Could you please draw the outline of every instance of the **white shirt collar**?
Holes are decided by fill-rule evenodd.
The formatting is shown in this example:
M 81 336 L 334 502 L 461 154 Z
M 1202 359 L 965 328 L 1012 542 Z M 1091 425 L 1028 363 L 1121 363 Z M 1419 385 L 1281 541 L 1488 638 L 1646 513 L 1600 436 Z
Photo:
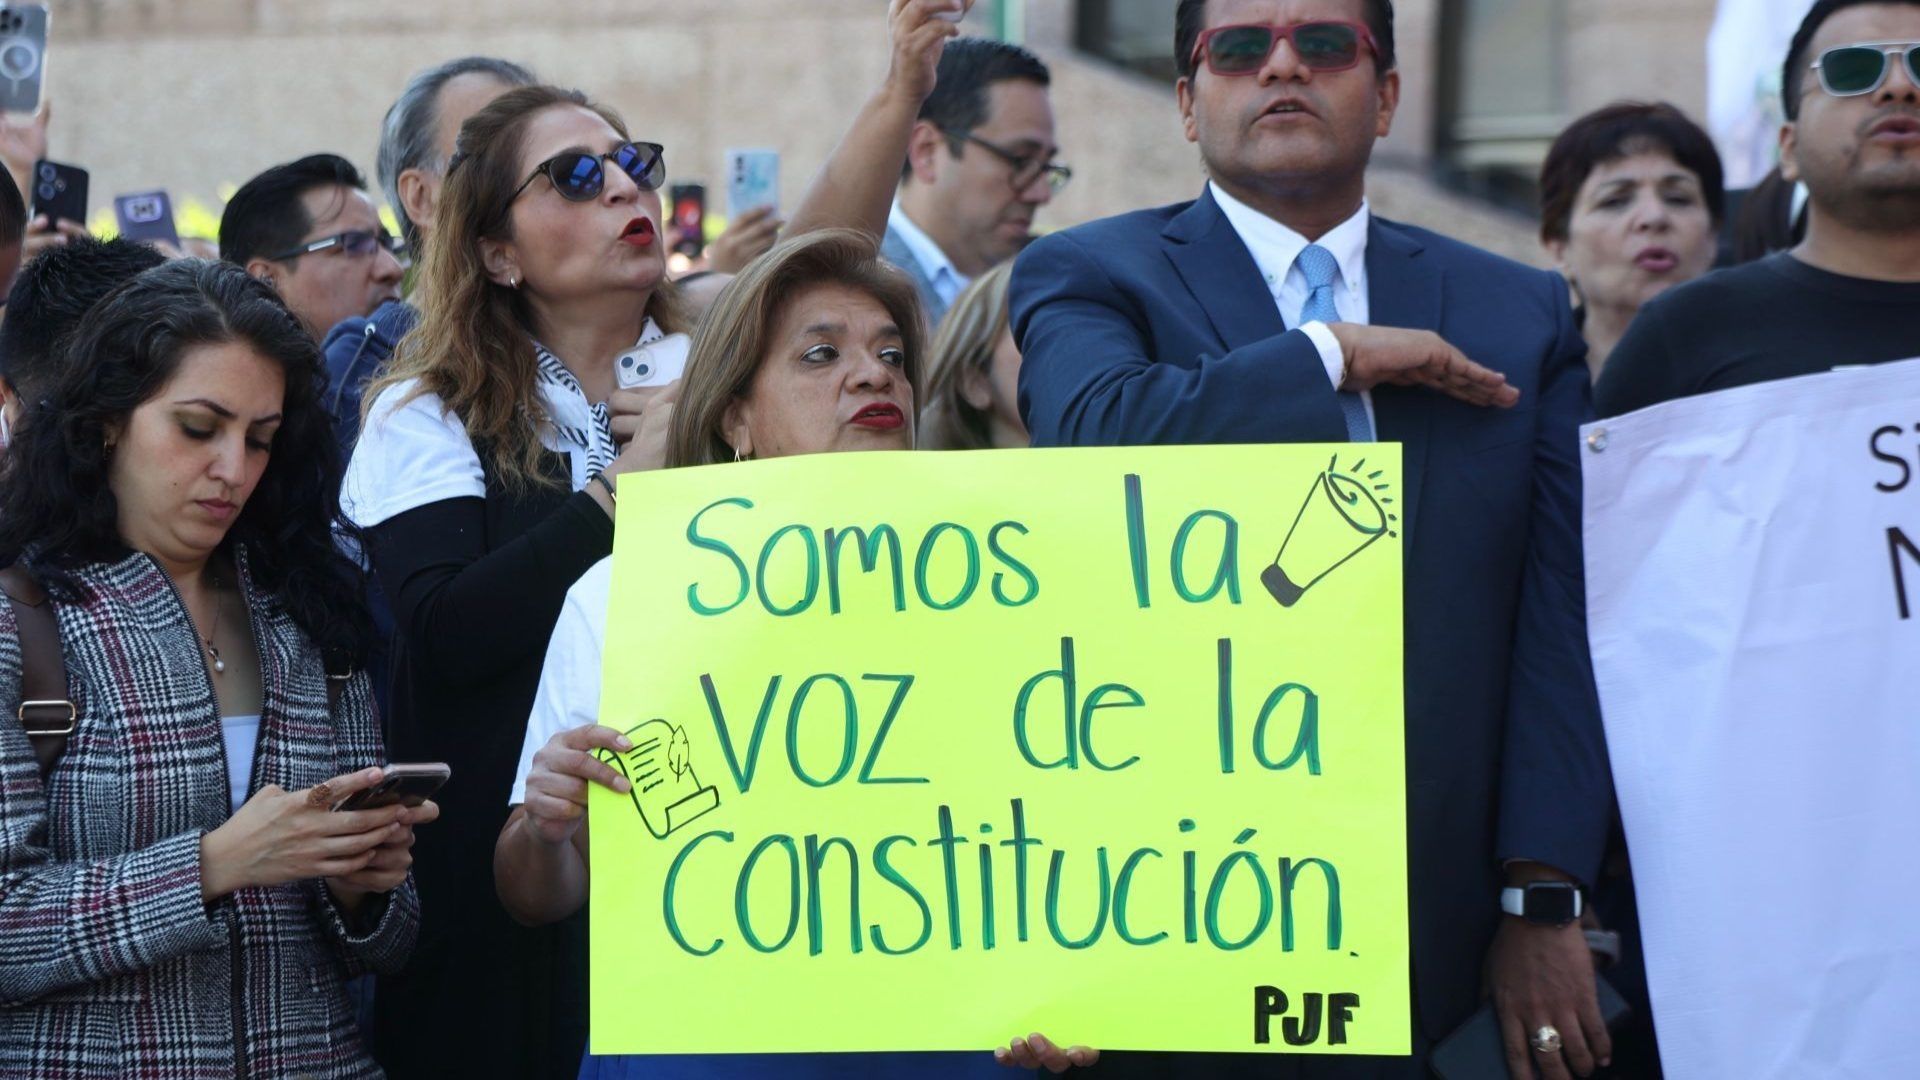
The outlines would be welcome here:
M 970 279 L 960 274 L 939 246 L 927 233 L 911 220 L 896 199 L 890 211 L 888 226 L 899 235 L 927 277 L 941 292 L 948 303 L 970 283 Z
M 1306 238 L 1289 227 L 1234 198 L 1219 186 L 1210 183 L 1209 188 L 1216 202 L 1249 250 L 1272 291 L 1277 294 L 1298 256 L 1310 243 Z M 1370 221 L 1370 208 L 1365 199 L 1355 213 L 1315 242 L 1334 256 L 1340 268 L 1341 281 L 1349 292 L 1360 293 L 1366 285 L 1365 259 Z

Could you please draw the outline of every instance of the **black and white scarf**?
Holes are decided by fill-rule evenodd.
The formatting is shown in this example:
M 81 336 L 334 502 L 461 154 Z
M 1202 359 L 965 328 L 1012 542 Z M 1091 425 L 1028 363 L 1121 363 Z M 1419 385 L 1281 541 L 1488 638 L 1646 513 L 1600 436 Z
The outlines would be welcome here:
M 572 486 L 575 491 L 584 489 L 591 476 L 608 468 L 618 453 L 611 434 L 609 409 L 605 403 L 590 403 L 575 376 L 550 350 L 536 340 L 534 344 L 539 372 L 540 387 L 548 421 L 542 437 L 550 449 L 567 455 L 572 465 Z M 647 318 L 635 349 L 666 337 L 652 319 Z

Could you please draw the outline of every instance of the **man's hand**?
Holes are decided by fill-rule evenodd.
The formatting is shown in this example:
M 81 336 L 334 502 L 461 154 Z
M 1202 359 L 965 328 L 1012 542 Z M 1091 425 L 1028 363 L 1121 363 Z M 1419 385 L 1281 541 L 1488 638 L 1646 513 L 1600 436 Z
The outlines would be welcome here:
M 1474 405 L 1508 408 L 1519 402 L 1519 391 L 1508 384 L 1504 375 L 1474 362 L 1431 331 L 1332 322 L 1329 326 L 1345 357 L 1345 377 L 1339 389 L 1355 392 L 1369 391 L 1378 385 L 1427 386 Z
M 1508 914 L 1503 918 L 1488 957 L 1487 978 L 1500 1023 L 1510 1074 L 1518 1080 L 1530 1080 L 1537 1075 L 1548 1080 L 1567 1080 L 1570 1075 L 1590 1076 L 1598 1065 L 1610 1064 L 1612 1045 L 1598 1006 L 1592 957 L 1579 923 L 1558 927 L 1533 925 Z M 1561 1034 L 1562 1050 L 1548 1054 L 1532 1049 L 1531 1036 L 1542 1027 L 1553 1027 Z
M 84 224 L 63 219 L 53 223 L 45 214 L 31 218 L 24 238 L 22 262 L 27 262 L 49 248 L 64 246 L 73 238 L 90 236 Z
M 50 114 L 50 103 L 44 100 L 38 111 L 30 116 L 0 112 L 0 158 L 18 186 L 23 197 L 30 205 L 32 192 L 32 170 L 35 163 L 45 158 L 48 146 L 47 131 Z
M 957 21 L 950 21 L 954 13 L 963 15 L 973 5 L 973 0 L 892 0 L 889 9 L 889 31 L 892 50 L 887 79 L 888 88 L 903 98 L 918 102 L 929 96 L 935 87 L 937 66 L 947 41 L 960 33 Z

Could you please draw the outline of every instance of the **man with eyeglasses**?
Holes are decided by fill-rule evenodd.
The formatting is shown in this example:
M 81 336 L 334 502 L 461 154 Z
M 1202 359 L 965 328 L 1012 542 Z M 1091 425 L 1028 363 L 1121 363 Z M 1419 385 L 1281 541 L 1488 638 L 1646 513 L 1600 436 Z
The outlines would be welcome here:
M 408 251 L 418 252 L 432 227 L 432 219 L 461 124 L 504 92 L 536 82 L 531 71 L 512 61 L 488 56 L 464 56 L 415 73 L 385 115 L 376 162 L 379 184 L 399 223 Z M 333 325 L 322 342 L 329 382 L 326 400 L 344 456 L 350 456 L 359 434 L 362 392 L 368 381 L 418 321 L 419 310 L 397 297 L 369 314 L 352 317 Z
M 381 221 L 361 173 L 349 162 L 334 154 L 316 154 L 266 170 L 240 187 L 226 206 L 220 226 L 220 258 L 243 266 L 249 273 L 272 284 L 317 344 L 335 324 L 351 317 L 368 315 L 384 302 L 398 298 L 403 269 L 397 254 L 401 246 Z
M 1071 169 L 1058 162 L 1047 65 L 1022 47 L 993 40 L 959 37 L 958 24 L 973 0 L 892 0 L 888 14 L 892 63 L 880 88 L 864 107 L 793 215 L 788 236 L 830 226 L 857 227 L 882 237 L 882 256 L 914 280 L 931 327 L 936 327 L 960 292 L 977 276 L 1019 253 L 1030 242 L 1035 215 L 1072 178 Z
M 938 63 L 935 87 L 920 106 L 883 245 L 883 256 L 915 278 L 934 326 L 971 279 L 1019 253 L 1030 240 L 1036 214 L 1071 177 L 1071 170 L 1053 160 L 1058 151 L 1049 96 L 1050 72 L 1044 63 L 1022 47 L 989 39 L 959 38 L 948 44 Z
M 1611 1054 L 1580 918 L 1583 884 L 1596 878 L 1610 822 L 1610 782 L 1585 632 L 1577 427 L 1591 413 L 1584 347 L 1563 280 L 1435 234 L 1373 217 L 1364 195 L 1372 146 L 1389 132 L 1400 96 L 1390 0 L 1182 0 L 1174 7 L 1176 88 L 1186 138 L 1198 146 L 1209 182 L 1196 201 L 1107 219 L 1040 238 L 1016 260 L 1010 292 L 1023 410 L 1036 445 L 1399 442 L 1403 501 L 1405 748 L 1412 999 L 1411 1056 L 1341 1059 L 1221 1055 L 1207 1061 L 1114 1053 L 1101 1061 L 1118 1073 L 1425 1078 L 1434 1044 L 1470 1020 L 1489 985 L 1514 1076 L 1589 1074 Z
M 1685 396 L 1854 365 L 1920 357 L 1920 0 L 1819 0 L 1795 33 L 1783 70 L 1782 177 L 1808 190 L 1804 239 L 1790 250 L 1680 286 L 1645 307 L 1622 340 L 1595 390 L 1600 413 L 1610 416 Z

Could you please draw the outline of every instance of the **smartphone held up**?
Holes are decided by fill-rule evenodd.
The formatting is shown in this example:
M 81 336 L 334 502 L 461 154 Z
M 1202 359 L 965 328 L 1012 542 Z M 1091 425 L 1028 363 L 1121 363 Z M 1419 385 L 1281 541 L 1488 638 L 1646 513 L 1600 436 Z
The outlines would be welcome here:
M 45 4 L 0 4 L 0 111 L 32 113 L 38 110 L 42 97 L 47 39 L 48 9 Z

